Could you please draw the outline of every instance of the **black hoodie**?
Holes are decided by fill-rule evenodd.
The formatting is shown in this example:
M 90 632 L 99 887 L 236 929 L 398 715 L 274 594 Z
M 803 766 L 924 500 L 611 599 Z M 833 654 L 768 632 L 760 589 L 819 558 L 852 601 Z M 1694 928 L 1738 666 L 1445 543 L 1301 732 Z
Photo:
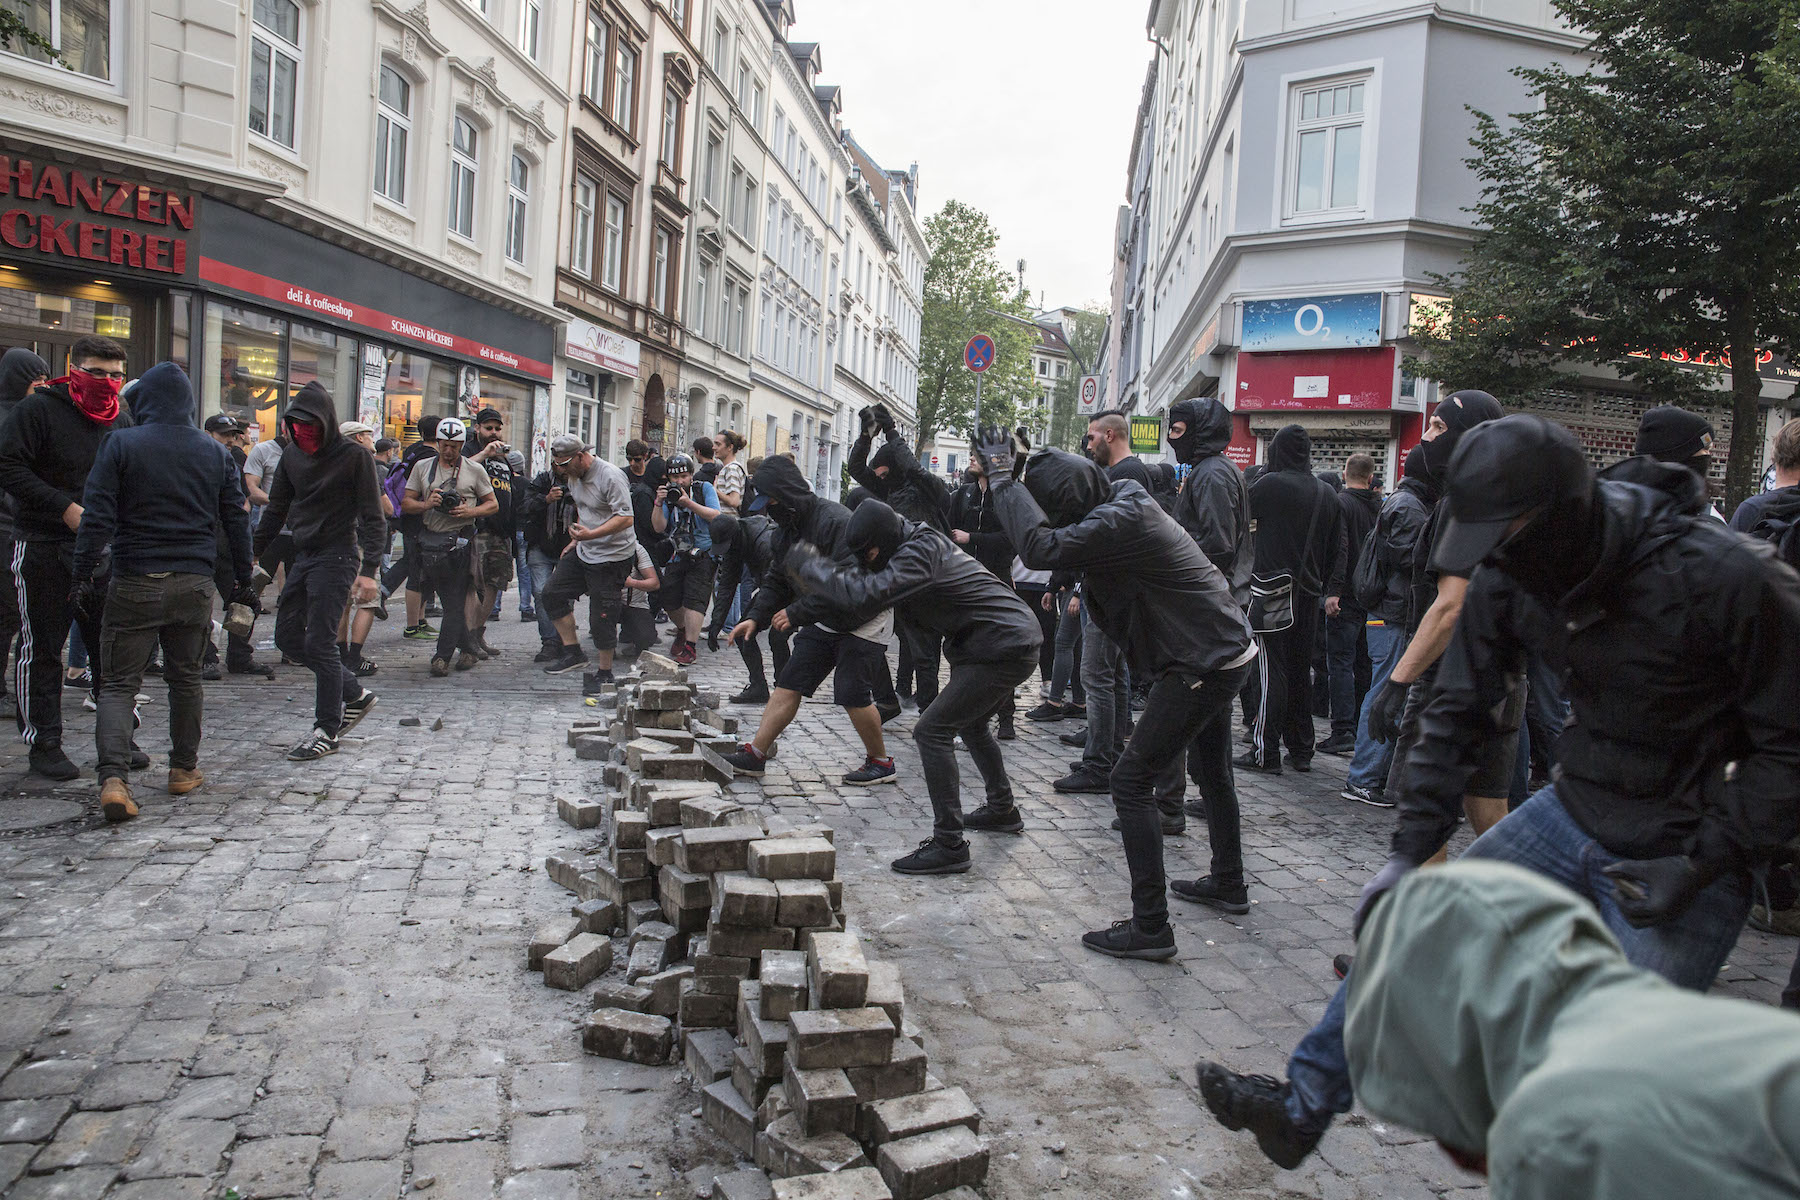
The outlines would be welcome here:
M 333 398 L 316 382 L 307 384 L 290 400 L 283 421 L 288 426 L 289 443 L 281 455 L 268 490 L 270 500 L 255 530 L 255 551 L 260 556 L 285 526 L 292 530 L 296 552 L 340 552 L 361 555 L 360 576 L 377 576 L 385 540 L 385 519 L 380 508 L 380 489 L 372 453 L 340 434 Z M 308 454 L 291 434 L 295 417 L 307 417 L 323 426 L 323 439 L 317 455 Z
M 755 489 L 769 499 L 765 513 L 777 526 L 773 562 L 782 563 L 792 547 L 802 541 L 812 544 L 822 554 L 847 566 L 856 565 L 843 540 L 850 516 L 846 507 L 814 494 L 794 461 L 783 456 L 772 456 L 765 460 L 755 475 Z M 767 628 L 775 613 L 785 608 L 794 627 L 821 623 L 834 631 L 847 632 L 863 624 L 819 595 L 799 596 L 782 570 L 770 570 L 760 582 L 747 618 L 755 621 L 758 629 Z
M 38 380 L 49 377 L 49 368 L 38 355 L 22 347 L 7 350 L 0 358 L 0 430 L 4 430 L 5 421 Z M 10 497 L 0 492 L 0 538 L 12 540 L 14 525 L 14 505 Z
M 218 545 L 215 528 L 222 523 L 233 562 L 233 578 L 247 584 L 252 570 L 250 534 L 241 477 L 230 451 L 195 425 L 196 403 L 189 378 L 179 366 L 169 361 L 150 368 L 138 381 L 131 394 L 137 425 L 119 430 L 101 445 L 83 494 L 84 514 L 75 543 L 74 578 L 90 579 L 104 548 L 111 542 L 114 571 L 137 576 L 172 571 L 213 576 Z
M 1223 453 L 1232 436 L 1231 412 L 1216 398 L 1180 400 L 1169 409 L 1168 420 L 1186 422 L 1186 431 L 1178 443 L 1171 438 L 1171 447 L 1192 467 L 1178 494 L 1173 515 L 1199 546 L 1201 550 L 1228 580 L 1233 596 L 1242 606 L 1248 606 L 1255 560 L 1249 492 L 1244 474 Z
M 772 520 L 760 513 L 737 516 L 728 512 L 723 512 L 711 522 L 714 555 L 718 564 L 715 579 L 715 597 L 710 630 L 722 628 L 745 572 L 749 573 L 753 588 L 760 587 L 775 565 L 775 546 L 779 534 Z
M 84 416 L 71 398 L 66 384 L 53 382 L 30 393 L 14 407 L 0 431 L 0 488 L 10 495 L 15 505 L 15 538 L 28 542 L 71 543 L 76 535 L 64 524 L 63 513 L 73 504 L 78 504 L 101 443 L 113 429 L 129 427 L 133 422 L 122 400 L 118 418 L 103 425 Z
M 1310 472 L 1310 438 L 1301 426 L 1289 425 L 1280 430 L 1269 443 L 1268 470 L 1250 488 L 1251 512 L 1254 524 L 1256 571 L 1264 578 L 1281 573 L 1292 573 L 1298 593 L 1312 598 L 1344 595 L 1347 548 L 1343 522 L 1333 489 Z
M 884 444 L 870 458 L 868 437 L 861 435 L 853 445 L 848 465 L 851 477 L 875 497 L 887 503 L 904 519 L 925 524 L 942 532 L 949 531 L 950 491 L 942 480 L 924 470 L 896 431 L 890 431 Z M 885 478 L 875 474 L 878 467 L 886 467 L 889 471 Z

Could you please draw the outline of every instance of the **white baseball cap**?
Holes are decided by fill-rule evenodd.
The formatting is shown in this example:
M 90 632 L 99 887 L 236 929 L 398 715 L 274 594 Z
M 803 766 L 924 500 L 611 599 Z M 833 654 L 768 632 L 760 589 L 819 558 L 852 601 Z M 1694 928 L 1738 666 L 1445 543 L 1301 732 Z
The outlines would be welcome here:
M 346 438 L 375 433 L 373 427 L 360 421 L 343 422 L 339 427 L 340 434 Z

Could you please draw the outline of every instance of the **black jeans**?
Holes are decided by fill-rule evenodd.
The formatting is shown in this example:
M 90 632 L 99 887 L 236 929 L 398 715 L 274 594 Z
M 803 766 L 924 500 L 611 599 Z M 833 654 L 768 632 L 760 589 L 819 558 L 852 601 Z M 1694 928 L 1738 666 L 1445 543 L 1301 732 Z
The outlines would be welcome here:
M 1240 815 L 1232 764 L 1232 715 L 1228 701 L 1224 709 L 1197 732 L 1187 749 L 1186 766 L 1205 811 L 1211 851 L 1211 875 L 1229 887 L 1243 884 Z M 1156 791 L 1159 812 L 1164 819 L 1185 821 L 1181 756 L 1177 756 L 1166 769 Z
M 763 655 L 756 639 L 753 635 L 739 643 L 740 654 L 748 671 L 750 685 L 765 693 L 769 690 L 768 676 L 765 672 Z M 774 672 L 778 677 L 788 660 L 790 634 L 770 629 L 768 633 Z
M 1318 619 L 1321 612 L 1316 598 L 1302 594 L 1295 597 L 1294 622 L 1287 630 L 1261 635 L 1260 673 L 1261 700 L 1253 730 L 1253 752 L 1265 767 L 1279 766 L 1282 742 L 1295 759 L 1308 762 L 1314 755 L 1311 666 Z
M 1166 879 L 1162 851 L 1162 823 L 1156 796 L 1156 783 L 1208 725 L 1221 720 L 1229 730 L 1230 704 L 1250 672 L 1249 664 L 1200 676 L 1169 673 L 1154 682 L 1149 701 L 1120 760 L 1111 775 L 1111 786 L 1130 874 L 1134 922 L 1145 933 L 1158 933 L 1167 923 Z
M 133 748 L 135 696 L 142 684 L 145 670 L 160 644 L 163 657 L 163 678 L 169 692 L 170 768 L 191 770 L 197 765 L 203 713 L 202 657 L 210 642 L 214 578 L 194 573 L 171 573 L 158 576 L 115 575 L 108 594 L 98 657 L 102 679 L 95 730 L 99 780 L 128 779 Z
M 279 599 L 275 630 L 275 642 L 282 654 L 307 666 L 315 675 L 315 725 L 335 737 L 342 724 L 344 703 L 361 695 L 362 688 L 337 651 L 337 633 L 361 562 L 354 551 L 296 552 Z M 452 610 L 446 606 L 446 626 Z
M 1015 590 L 1037 618 L 1042 636 L 1039 660 L 1040 681 L 1047 686 L 1051 681 L 1055 666 L 1057 618 L 1053 599 L 1050 608 L 1044 608 L 1044 598 L 1050 594 L 1046 587 L 1033 584 L 1015 583 Z
M 85 644 L 90 647 L 101 645 L 99 622 L 78 617 L 70 603 L 74 542 L 36 542 L 16 541 L 12 562 L 17 601 L 23 614 L 16 684 L 20 730 L 27 744 L 45 747 L 62 745 L 63 650 L 72 620 L 79 626 Z M 92 668 L 96 683 L 95 696 L 103 671 Z
M 900 648 L 899 665 L 899 691 L 914 695 L 921 710 L 929 706 L 940 695 L 940 670 L 943 638 L 919 627 L 896 613 L 896 622 Z
M 912 731 L 934 814 L 934 838 L 938 844 L 954 849 L 963 845 L 963 814 L 954 740 L 960 733 L 985 784 L 987 803 L 1000 809 L 1013 808 L 1014 800 L 999 744 L 987 720 L 1037 668 L 1036 657 L 1009 662 L 952 664 L 947 684 L 920 715 Z
M 467 627 L 466 600 L 471 584 L 473 546 L 472 533 L 466 530 L 463 534 L 471 544 L 449 553 L 431 567 L 425 567 L 421 558 L 422 582 L 428 582 L 435 593 L 443 610 L 433 657 L 448 661 L 460 650 L 467 649 Z
M 1328 650 L 1329 713 L 1333 737 L 1354 739 L 1363 701 L 1370 686 L 1372 667 L 1366 635 L 1368 613 L 1344 607 L 1337 617 L 1327 617 L 1325 622 Z

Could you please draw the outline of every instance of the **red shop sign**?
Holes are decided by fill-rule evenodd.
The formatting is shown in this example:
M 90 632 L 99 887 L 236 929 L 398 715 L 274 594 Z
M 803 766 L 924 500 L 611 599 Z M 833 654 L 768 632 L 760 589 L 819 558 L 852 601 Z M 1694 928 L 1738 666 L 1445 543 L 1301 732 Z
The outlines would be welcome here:
M 245 294 L 324 316 L 386 336 L 484 361 L 547 381 L 553 377 L 549 364 L 349 301 L 274 279 L 204 256 L 199 259 L 199 279 Z
M 1276 353 L 1238 353 L 1237 362 L 1236 412 L 1291 410 L 1330 411 L 1391 411 L 1400 386 L 1395 347 Z
M 189 276 L 188 232 L 194 228 L 196 205 L 194 197 L 130 180 L 0 154 L 0 242 L 11 250 L 33 252 L 40 257 L 162 275 Z

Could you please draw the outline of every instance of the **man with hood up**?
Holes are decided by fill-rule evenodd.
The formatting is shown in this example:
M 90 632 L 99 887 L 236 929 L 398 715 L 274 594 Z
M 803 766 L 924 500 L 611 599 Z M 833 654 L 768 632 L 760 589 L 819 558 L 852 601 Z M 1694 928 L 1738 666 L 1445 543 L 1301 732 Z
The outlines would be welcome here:
M 341 434 L 332 396 L 316 381 L 307 383 L 289 401 L 281 421 L 290 439 L 274 469 L 267 505 L 255 529 L 254 544 L 259 556 L 285 528 L 291 531 L 295 553 L 277 607 L 275 642 L 283 654 L 309 667 L 315 675 L 315 721 L 313 731 L 287 754 L 290 761 L 312 761 L 337 752 L 341 735 L 361 720 L 377 702 L 375 694 L 363 687 L 337 651 L 336 634 L 348 600 L 364 603 L 376 599 L 386 527 L 371 452 Z
M 169 696 L 170 751 L 167 791 L 184 796 L 203 782 L 197 763 L 203 716 L 202 660 L 210 640 L 218 528 L 223 529 L 236 601 L 253 600 L 251 538 L 240 474 L 231 452 L 195 425 L 196 403 L 189 378 L 178 365 L 166 361 L 145 372 L 131 392 L 137 426 L 119 430 L 102 443 L 83 493 L 83 517 L 74 545 L 73 576 L 90 587 L 107 546 L 111 546 L 111 574 L 99 647 L 101 687 L 95 731 L 103 816 L 121 822 L 139 814 L 128 781 L 133 760 L 134 700 L 150 661 L 160 644 Z
M 1133 480 L 1111 481 L 1095 462 L 1066 452 L 1044 449 L 1031 452 L 1022 483 L 1013 478 L 1018 454 L 1008 431 L 988 427 L 971 438 L 972 453 L 990 481 L 991 504 L 1027 568 L 1085 571 L 1084 606 L 1097 627 L 1120 646 L 1134 675 L 1152 681 L 1151 697 L 1110 780 L 1132 883 L 1133 916 L 1082 936 L 1087 948 L 1115 957 L 1158 960 L 1172 958 L 1177 950 L 1167 913 L 1162 828 L 1155 787 L 1203 728 L 1227 711 L 1258 654 L 1250 630 L 1223 574 L 1202 553 L 1191 537 Z
M 765 627 L 780 632 L 795 630 L 792 653 L 780 672 L 754 738 L 726 757 L 736 771 L 760 777 L 776 740 L 797 715 L 802 698 L 811 696 L 828 676 L 834 676 L 833 701 L 845 709 L 865 749 L 865 763 L 842 778 L 847 785 L 870 786 L 896 782 L 894 762 L 885 752 L 881 715 L 876 706 L 877 681 L 886 679 L 885 647 L 892 630 L 892 608 L 871 615 L 851 613 L 822 595 L 799 595 L 783 571 L 771 571 L 760 583 L 747 616 L 730 632 L 732 644 L 753 637 Z M 851 515 L 843 506 L 815 495 L 793 460 L 779 455 L 766 458 L 753 477 L 756 490 L 768 499 L 766 512 L 777 528 L 776 561 L 781 562 L 802 541 L 846 568 L 857 564 L 844 539 Z
M 1260 660 L 1260 698 L 1249 751 L 1235 765 L 1268 774 L 1282 773 L 1281 745 L 1288 746 L 1288 763 L 1294 770 L 1310 771 L 1314 748 L 1311 667 L 1322 597 L 1326 616 L 1336 615 L 1345 582 L 1346 536 L 1333 488 L 1311 474 L 1311 441 L 1303 426 L 1289 425 L 1277 432 L 1268 448 L 1268 469 L 1250 488 L 1251 515 L 1255 533 L 1255 565 L 1258 578 L 1269 581 L 1285 575 L 1291 582 L 1291 624 L 1259 634 L 1263 653 Z
M 24 347 L 14 347 L 0 357 L 0 429 L 22 399 L 49 379 L 49 367 L 39 356 Z M 21 628 L 21 619 L 16 588 L 9 583 L 0 597 L 0 690 L 6 693 L 0 697 L 0 717 L 16 718 L 18 710 L 12 690 L 4 687 L 5 661 Z M 0 558 L 10 570 L 14 549 L 14 502 L 4 492 L 0 492 Z
M 1693 1200 L 1698 1197 L 1774 1200 L 1800 1195 L 1800 1039 L 1791 1014 L 1740 1000 L 1697 996 L 1631 964 L 1604 922 L 1576 895 L 1529 872 L 1498 863 L 1466 863 L 1411 875 L 1373 908 L 1359 937 L 1361 956 L 1349 984 L 1345 1038 L 1350 1073 L 1358 1099 L 1373 1116 L 1435 1137 L 1460 1166 L 1485 1173 L 1493 1200 Z
M 872 499 L 859 506 L 846 527 L 845 545 L 859 566 L 845 568 L 802 546 L 788 561 L 798 587 L 862 618 L 892 607 L 943 642 L 951 670 L 947 685 L 920 714 L 913 731 L 934 813 L 934 832 L 916 851 L 890 864 L 897 873 L 918 875 L 964 873 L 971 864 L 964 829 L 1016 833 L 1024 829 L 998 743 L 987 721 L 1036 668 L 1043 635 L 1037 617 L 1013 589 L 956 547 L 941 531 L 905 520 L 884 502 Z M 986 804 L 964 817 L 954 743 L 960 734 L 986 785 Z
M 83 512 L 80 498 L 99 447 L 112 430 L 130 426 L 131 420 L 119 397 L 126 370 L 125 347 L 110 339 L 87 334 L 70 349 L 70 373 L 30 392 L 11 412 L 0 440 L 0 487 L 14 503 L 15 523 L 12 574 L 23 624 L 15 692 L 21 733 L 30 748 L 29 762 L 32 772 L 61 782 L 78 778 L 79 770 L 62 750 L 62 699 L 65 681 L 60 652 L 74 620 L 87 647 L 100 646 L 100 613 L 74 605 L 73 545 Z
M 1744 927 L 1751 901 L 1750 871 L 1800 832 L 1800 714 L 1791 700 L 1800 669 L 1800 575 L 1710 518 L 1695 474 L 1645 458 L 1627 459 L 1598 480 L 1573 434 L 1536 416 L 1514 415 L 1469 431 L 1451 460 L 1436 565 L 1471 579 L 1410 759 L 1389 861 L 1363 889 L 1356 924 L 1383 893 L 1442 849 L 1455 829 L 1468 782 L 1505 730 L 1505 698 L 1528 653 L 1536 649 L 1567 680 L 1573 718 L 1562 740 L 1557 779 L 1475 840 L 1464 857 L 1512 862 L 1568 887 L 1589 903 L 1633 964 L 1696 992 L 1708 989 Z M 1344 1038 L 1346 988 L 1341 987 L 1290 1059 L 1288 1083 L 1202 1064 L 1200 1090 L 1210 1110 L 1229 1128 L 1250 1128 L 1271 1160 L 1290 1169 L 1310 1153 L 1335 1114 L 1349 1110 L 1354 1098 Z M 1438 990 L 1434 995 L 1477 1004 L 1469 993 Z

